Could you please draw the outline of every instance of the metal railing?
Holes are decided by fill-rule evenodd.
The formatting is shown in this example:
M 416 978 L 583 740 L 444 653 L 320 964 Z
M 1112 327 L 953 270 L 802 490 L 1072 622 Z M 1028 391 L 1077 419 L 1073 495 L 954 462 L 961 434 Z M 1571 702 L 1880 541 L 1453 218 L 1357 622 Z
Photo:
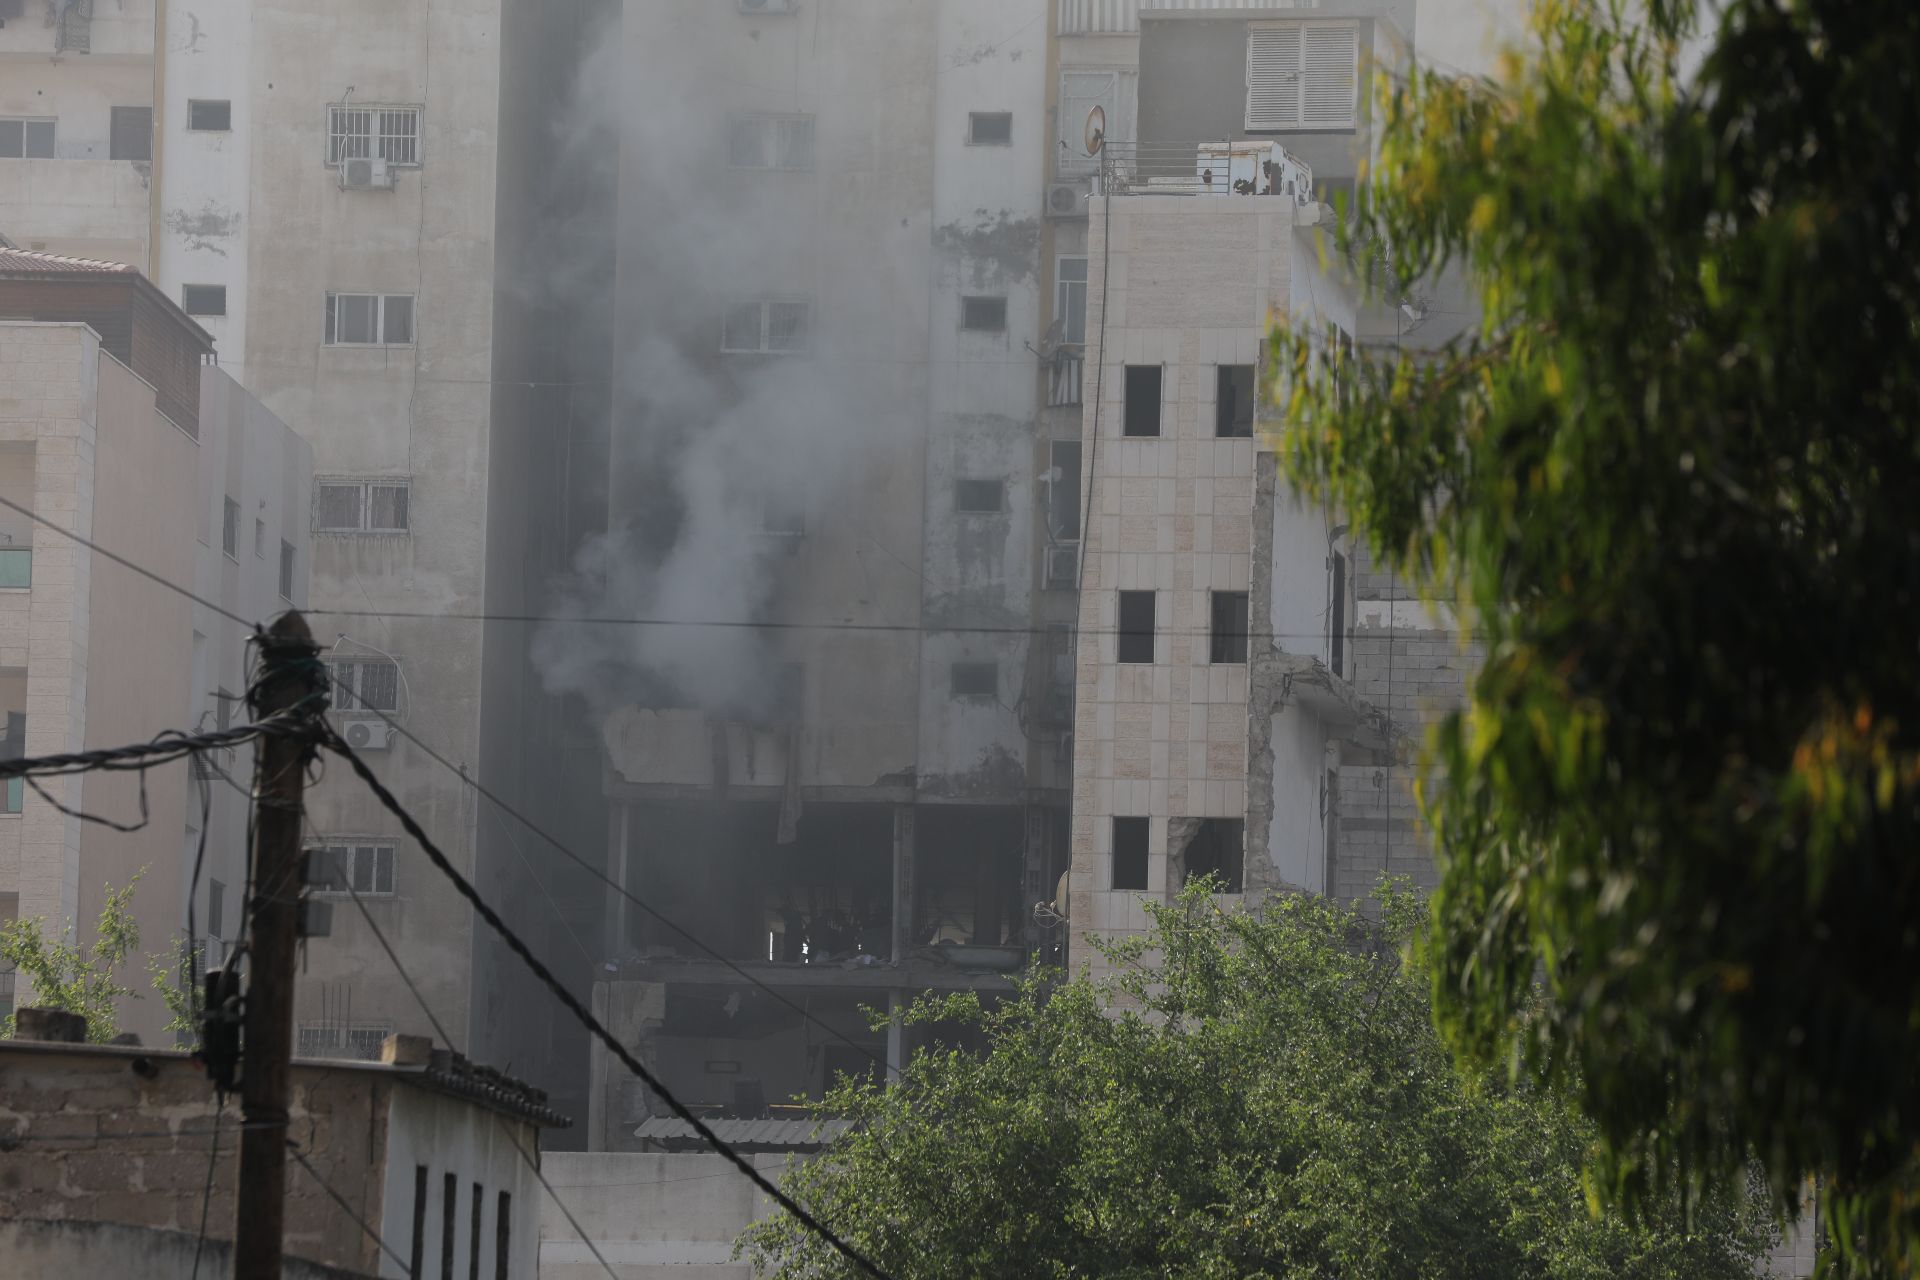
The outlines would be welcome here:
M 1312 201 L 1313 181 L 1311 167 L 1276 142 L 1261 140 L 1226 140 L 1210 142 L 1107 142 L 1100 151 L 1099 191 L 1116 195 L 1233 196 L 1279 196 L 1303 205 Z

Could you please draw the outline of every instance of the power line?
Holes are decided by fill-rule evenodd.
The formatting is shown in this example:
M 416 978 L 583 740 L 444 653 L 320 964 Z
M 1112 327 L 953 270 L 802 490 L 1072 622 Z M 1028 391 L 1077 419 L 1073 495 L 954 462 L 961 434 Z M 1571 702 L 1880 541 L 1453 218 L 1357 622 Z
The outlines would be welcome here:
M 716 1134 L 709 1125 L 682 1102 L 589 1011 L 537 957 L 444 854 L 419 823 L 344 740 L 329 732 L 324 745 L 342 757 L 473 908 L 546 988 L 584 1026 L 637 1078 L 659 1097 L 706 1142 L 808 1230 L 876 1280 L 893 1280 L 888 1274 L 767 1178 L 754 1164 Z
M 402 1274 L 411 1274 L 410 1262 L 399 1255 L 327 1181 L 292 1141 L 288 1141 L 287 1150 L 341 1210 L 401 1268 Z

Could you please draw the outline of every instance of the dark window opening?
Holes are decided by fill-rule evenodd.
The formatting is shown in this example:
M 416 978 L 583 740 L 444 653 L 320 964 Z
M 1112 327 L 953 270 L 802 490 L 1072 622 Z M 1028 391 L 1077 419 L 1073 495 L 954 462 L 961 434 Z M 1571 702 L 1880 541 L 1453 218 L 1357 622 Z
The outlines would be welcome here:
M 1007 328 L 1007 298 L 995 296 L 968 296 L 962 298 L 962 315 L 961 326 L 963 330 L 1001 332 Z
M 1161 408 L 1163 369 L 1160 365 L 1129 366 L 1125 367 L 1123 433 L 1130 437 L 1155 437 L 1161 435 Z
M 1155 593 L 1150 591 L 1121 591 L 1119 595 L 1118 622 L 1118 649 L 1117 660 L 1121 663 L 1152 663 L 1155 659 Z
M 1346 560 L 1343 554 L 1335 553 L 1332 557 L 1331 571 L 1332 575 L 1330 619 L 1330 641 L 1329 660 L 1332 673 L 1343 677 L 1346 607 Z
M 224 884 L 219 879 L 209 879 L 207 934 L 210 938 L 219 939 L 224 938 Z
M 188 314 L 194 316 L 226 316 L 227 291 L 225 285 L 196 285 L 191 284 L 181 286 L 181 308 Z
M 997 479 L 961 479 L 956 482 L 956 510 L 965 513 L 1000 513 L 1004 508 L 1004 481 Z
M 1210 661 L 1214 663 L 1245 663 L 1248 659 L 1248 635 L 1249 601 L 1248 593 L 1217 591 L 1211 593 Z
M 413 1280 L 421 1280 L 423 1273 L 424 1251 L 424 1235 L 428 1194 L 428 1168 L 424 1165 L 418 1165 L 415 1172 L 413 1212 L 413 1224 L 408 1275 Z
M 229 131 L 231 127 L 231 102 L 226 100 L 190 100 L 188 106 L 189 110 L 188 131 Z
M 1148 843 L 1149 819 L 1144 817 L 1114 817 L 1112 821 L 1112 889 L 1117 890 L 1146 890 L 1148 886 Z
M 469 1280 L 480 1280 L 480 1257 L 481 1231 L 484 1208 L 484 1191 L 481 1183 L 475 1182 L 472 1186 L 472 1200 L 470 1230 Z
M 954 662 L 950 669 L 950 691 L 953 698 L 993 700 L 998 696 L 998 665 L 991 662 Z
M 1185 882 L 1189 883 L 1208 876 L 1217 878 L 1223 887 L 1217 887 L 1215 891 L 1236 894 L 1243 891 L 1243 859 L 1244 823 L 1242 819 L 1210 818 L 1202 820 L 1198 830 L 1184 851 Z
M 55 158 L 56 121 L 49 119 L 9 118 L 0 120 L 0 158 Z
M 969 116 L 969 142 L 975 145 L 1010 145 L 1013 115 L 1009 112 L 971 112 Z
M 442 1280 L 453 1280 L 458 1191 L 458 1176 L 452 1172 L 444 1176 L 442 1233 L 440 1269 Z
M 110 158 L 116 160 L 150 161 L 152 157 L 153 111 L 148 107 L 112 107 L 110 122 Z
M 1252 436 L 1255 395 L 1255 371 L 1252 365 L 1219 365 L 1217 369 L 1216 408 L 1216 436 L 1223 438 L 1243 438 Z
M 1049 511 L 1050 530 L 1055 541 L 1078 542 L 1080 537 L 1081 444 L 1077 441 L 1055 441 L 1050 444 Z
M 495 1251 L 495 1280 L 509 1280 L 509 1268 L 511 1237 L 510 1227 L 512 1198 L 508 1191 L 498 1192 Z

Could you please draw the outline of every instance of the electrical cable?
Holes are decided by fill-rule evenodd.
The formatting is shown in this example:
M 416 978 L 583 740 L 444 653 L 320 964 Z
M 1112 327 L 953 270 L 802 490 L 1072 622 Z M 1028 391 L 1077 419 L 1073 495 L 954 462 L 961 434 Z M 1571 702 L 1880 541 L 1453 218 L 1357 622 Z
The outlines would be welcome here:
M 197 1233 L 194 1260 L 190 1280 L 198 1280 L 198 1273 L 207 1234 L 211 1194 L 219 1151 L 220 1121 L 224 1105 L 224 1095 L 216 1093 L 216 1110 L 214 1116 L 214 1128 L 203 1189 L 202 1208 Z
M 401 1257 L 326 1180 L 300 1150 L 291 1139 L 287 1141 L 287 1151 L 314 1180 L 331 1200 L 390 1258 L 400 1267 L 403 1275 L 412 1275 L 410 1264 L 407 1259 Z
M 588 1010 L 528 947 L 463 876 L 422 827 L 355 752 L 337 734 L 328 733 L 323 745 L 343 758 L 468 903 L 558 1001 L 626 1067 L 698 1135 L 806 1229 L 876 1280 L 893 1280 L 864 1253 L 838 1235 L 763 1174 L 752 1162 L 723 1140 Z

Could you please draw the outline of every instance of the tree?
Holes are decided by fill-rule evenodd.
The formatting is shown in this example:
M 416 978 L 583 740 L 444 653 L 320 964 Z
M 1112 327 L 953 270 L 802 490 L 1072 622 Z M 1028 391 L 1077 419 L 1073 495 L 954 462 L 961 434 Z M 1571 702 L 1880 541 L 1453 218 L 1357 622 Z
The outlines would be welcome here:
M 1431 951 L 1438 1016 L 1452 1045 L 1481 1065 L 1517 1055 L 1540 1078 L 1573 1080 L 1601 1135 L 1599 1188 L 1628 1206 L 1658 1194 L 1673 1176 L 1695 1186 L 1736 1185 L 1756 1155 L 1783 1214 L 1819 1178 L 1835 1243 L 1864 1274 L 1914 1274 L 1920 1250 L 1920 700 L 1912 620 L 1920 616 L 1920 244 L 1920 8 L 1901 0 L 1724 0 L 1698 68 L 1682 74 L 1679 42 L 1696 20 L 1692 0 L 1652 0 L 1639 27 L 1622 4 L 1551 0 L 1538 10 L 1538 48 L 1509 60 L 1497 85 L 1419 74 L 1380 90 L 1385 137 L 1357 235 L 1388 246 L 1400 280 L 1463 268 L 1485 312 L 1480 331 L 1444 351 L 1324 353 L 1308 334 L 1277 333 L 1287 374 L 1284 458 L 1294 480 L 1342 504 L 1376 549 L 1433 598 L 1459 603 L 1488 646 L 1467 707 L 1434 735 L 1422 794 L 1441 864 Z
M 124 997 L 139 998 L 134 989 L 119 982 L 115 976 L 139 944 L 139 929 L 128 907 L 142 871 L 118 891 L 106 885 L 106 898 L 96 925 L 96 939 L 85 953 L 70 940 L 71 925 L 50 940 L 43 936 L 43 919 L 15 919 L 0 926 L 0 958 L 31 980 L 36 1006 L 79 1014 L 86 1018 L 88 1041 L 106 1042 L 117 1033 L 117 1002 Z M 14 1035 L 14 1018 L 10 1013 L 3 1026 L 6 1039 Z
M 988 1276 L 1379 1278 L 1542 1280 L 1750 1280 L 1769 1233 L 1762 1207 L 1722 1196 L 1706 1207 L 1690 1233 L 1675 1209 L 1636 1227 L 1590 1214 L 1577 1171 L 1591 1132 L 1555 1094 L 1457 1074 L 1432 1025 L 1425 979 L 1398 959 L 1421 911 L 1410 894 L 1387 893 L 1377 922 L 1327 901 L 1292 895 L 1274 898 L 1260 914 L 1221 912 L 1198 886 L 1171 907 L 1155 908 L 1149 937 L 1100 946 L 1117 966 L 1114 979 L 1029 983 L 991 1009 L 972 995 L 919 1001 L 908 1017 L 925 1026 L 960 1019 L 984 1036 L 985 1051 L 931 1050 L 915 1055 L 895 1087 L 844 1081 L 823 1106 L 853 1123 L 820 1158 L 789 1173 L 785 1188 L 894 1275 L 923 1280 Z M 856 1274 L 840 1256 L 785 1216 L 752 1227 L 740 1245 L 762 1271 L 790 1280 Z

